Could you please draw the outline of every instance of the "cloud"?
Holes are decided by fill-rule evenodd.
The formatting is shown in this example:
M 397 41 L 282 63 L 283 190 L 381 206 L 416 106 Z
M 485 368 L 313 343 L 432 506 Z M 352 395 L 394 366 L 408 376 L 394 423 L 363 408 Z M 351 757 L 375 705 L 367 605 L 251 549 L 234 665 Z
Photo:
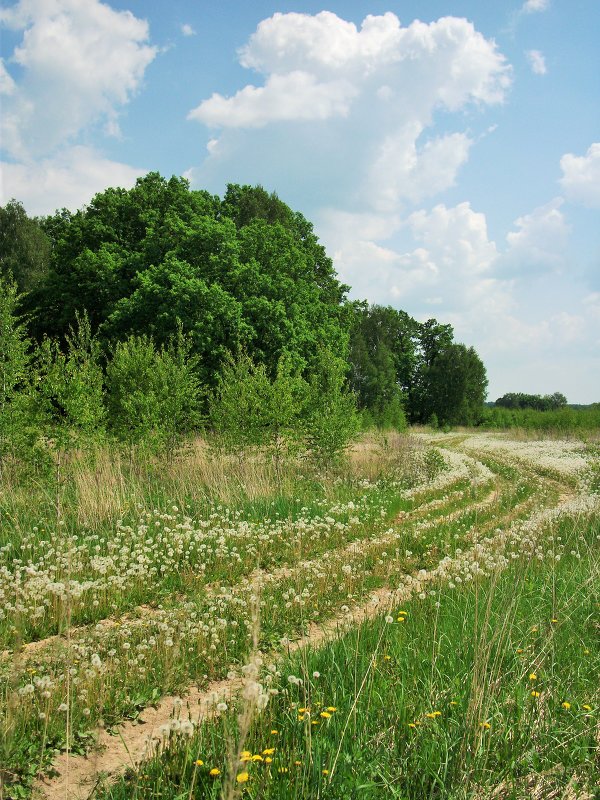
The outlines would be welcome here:
M 438 105 L 455 111 L 470 102 L 493 103 L 501 102 L 510 83 L 510 69 L 492 41 L 487 40 L 466 20 L 449 17 L 427 24 L 416 21 L 404 29 L 394 13 L 366 17 L 360 28 L 330 12 L 324 11 L 314 16 L 298 13 L 276 14 L 261 23 L 239 54 L 241 65 L 266 75 L 265 87 L 247 86 L 232 97 L 215 94 L 190 112 L 190 117 L 211 125 L 252 127 L 282 120 L 323 119 L 336 114 L 346 115 L 363 98 L 383 100 L 382 113 L 391 119 L 404 116 L 400 107 L 416 103 L 416 113 L 426 123 Z M 316 99 L 319 109 L 313 112 L 311 108 Z M 279 110 L 278 103 L 285 104 L 285 113 Z
M 190 24 L 185 23 L 181 25 L 181 31 L 184 36 L 188 37 L 196 35 L 196 31 L 194 29 Z
M 404 127 L 401 131 L 385 137 L 379 146 L 376 157 L 369 174 L 369 191 L 373 207 L 383 210 L 396 208 L 401 200 L 407 199 L 414 203 L 421 202 L 425 197 L 433 196 L 454 185 L 457 174 L 461 166 L 467 161 L 470 148 L 474 141 L 461 132 L 430 139 L 418 150 L 417 143 L 422 127 L 414 122 Z
M 546 10 L 549 6 L 549 0 L 526 0 L 522 7 L 521 11 L 524 13 L 529 13 L 542 12 Z
M 528 59 L 532 70 L 534 74 L 541 75 L 547 74 L 547 69 L 544 55 L 539 50 L 528 50 L 526 53 Z
M 336 116 L 347 116 L 350 101 L 356 92 L 351 84 L 343 80 L 320 82 L 311 74 L 299 70 L 283 75 L 271 75 L 264 87 L 247 86 L 230 99 L 216 94 L 189 113 L 188 118 L 197 120 L 211 126 L 252 128 L 264 126 L 269 123 L 278 121 L 323 120 Z
M 590 208 L 600 208 L 600 141 L 590 146 L 585 156 L 577 156 L 571 153 L 565 154 L 559 162 L 563 173 L 560 183 L 568 200 Z
M 21 163 L 0 162 L 2 181 L 0 188 L 0 205 L 14 197 L 21 201 L 30 215 L 42 215 L 51 213 L 57 208 L 76 209 L 89 202 L 96 193 L 110 187 L 117 186 L 128 188 L 134 185 L 136 179 L 146 173 L 146 169 L 137 169 L 125 164 L 109 160 L 92 148 L 81 146 L 76 146 L 62 151 L 57 155 L 37 162 Z
M 548 203 L 535 209 L 531 213 L 518 218 L 514 223 L 518 230 L 508 233 L 506 238 L 508 247 L 498 266 L 499 272 L 505 276 L 528 275 L 532 273 L 538 273 L 560 271 L 564 266 L 570 228 L 561 210 L 564 199 L 558 196 Z
M 14 94 L 16 88 L 16 84 L 4 65 L 4 61 L 0 57 L 0 95 L 10 95 Z
M 20 66 L 22 75 L 4 105 L 2 132 L 4 146 L 13 158 L 24 159 L 48 155 L 92 124 L 102 120 L 114 119 L 119 108 L 128 102 L 141 85 L 145 70 L 156 55 L 157 49 L 148 44 L 149 32 L 147 22 L 126 11 L 116 11 L 97 0 L 21 0 L 13 6 L 0 12 L 0 24 L 23 33 L 21 43 L 14 49 L 10 60 Z

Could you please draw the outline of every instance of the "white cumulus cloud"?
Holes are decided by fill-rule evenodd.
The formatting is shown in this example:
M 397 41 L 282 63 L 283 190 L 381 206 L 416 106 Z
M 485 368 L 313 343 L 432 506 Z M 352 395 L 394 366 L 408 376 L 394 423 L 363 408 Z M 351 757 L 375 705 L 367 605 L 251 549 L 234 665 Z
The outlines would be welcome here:
M 44 156 L 74 137 L 91 124 L 99 121 L 114 118 L 119 108 L 129 101 L 140 85 L 146 68 L 156 55 L 157 49 L 148 43 L 149 35 L 148 24 L 127 11 L 116 11 L 97 0 L 21 0 L 15 5 L 0 11 L 0 24 L 16 31 L 22 31 L 22 39 L 9 58 L 21 67 L 22 75 L 8 99 L 4 104 L 2 134 L 4 146 L 13 157 L 22 159 Z
M 2 181 L 0 185 L 0 205 L 14 197 L 22 202 L 30 215 L 42 215 L 51 213 L 58 208 L 76 209 L 90 202 L 94 194 L 109 187 L 117 186 L 128 188 L 134 185 L 136 179 L 146 173 L 147 169 L 137 169 L 125 164 L 107 159 L 91 147 L 76 146 L 36 162 L 20 163 L 0 162 Z
M 185 23 L 181 25 L 181 31 L 183 35 L 187 37 L 193 36 L 197 33 L 196 32 L 192 25 L 188 24 L 189 23 Z
M 584 156 L 577 156 L 571 153 L 565 154 L 559 162 L 563 173 L 560 183 L 568 200 L 590 208 L 600 208 L 600 141 L 591 145 Z
M 236 127 L 261 127 L 274 121 L 323 120 L 335 116 L 345 116 L 348 112 L 350 102 L 355 93 L 353 86 L 345 80 L 337 80 L 326 82 L 319 82 L 312 74 L 297 70 L 283 75 L 271 75 L 264 87 L 247 86 L 230 98 L 215 94 L 188 115 L 190 119 L 195 119 L 211 126 Z

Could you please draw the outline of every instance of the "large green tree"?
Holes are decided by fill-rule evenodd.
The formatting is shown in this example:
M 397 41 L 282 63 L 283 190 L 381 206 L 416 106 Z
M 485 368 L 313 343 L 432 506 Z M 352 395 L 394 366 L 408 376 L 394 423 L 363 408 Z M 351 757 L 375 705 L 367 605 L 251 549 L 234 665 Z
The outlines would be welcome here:
M 62 211 L 44 220 L 43 227 L 54 246 L 47 278 L 29 297 L 27 309 L 32 319 L 32 331 L 39 339 L 45 334 L 63 339 L 78 314 L 87 313 L 92 327 L 106 342 L 134 335 L 150 335 L 159 347 L 172 337 L 179 323 L 190 340 L 204 382 L 214 387 L 226 353 L 243 350 L 273 378 L 283 355 L 308 374 L 314 368 L 321 345 L 345 359 L 348 339 L 345 321 L 345 287 L 338 280 L 331 263 L 308 221 L 260 187 L 229 186 L 224 201 L 203 191 L 191 191 L 186 180 L 178 178 L 164 179 L 154 172 L 139 180 L 133 190 L 110 189 L 97 195 L 88 207 L 73 214 Z

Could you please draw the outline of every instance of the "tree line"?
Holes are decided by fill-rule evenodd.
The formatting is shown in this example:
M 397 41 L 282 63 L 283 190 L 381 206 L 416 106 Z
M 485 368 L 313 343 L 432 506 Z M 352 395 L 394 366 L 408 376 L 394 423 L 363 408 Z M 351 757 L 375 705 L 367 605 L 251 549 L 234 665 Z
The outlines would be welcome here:
M 187 180 L 150 173 L 129 190 L 112 188 L 96 195 L 88 206 L 75 212 L 64 209 L 43 218 L 30 218 L 17 200 L 0 209 L 1 336 L 2 394 L 0 409 L 66 424 L 74 429 L 105 430 L 128 442 L 157 435 L 169 441 L 204 424 L 225 433 L 238 425 L 254 440 L 280 440 L 282 431 L 301 430 L 313 448 L 335 449 L 340 443 L 323 444 L 328 437 L 343 439 L 361 424 L 403 427 L 407 421 L 440 424 L 476 424 L 481 416 L 487 383 L 485 368 L 474 349 L 455 342 L 452 327 L 432 319 L 420 323 L 401 310 L 347 300 L 348 287 L 339 281 L 331 261 L 306 218 L 261 187 L 229 185 L 223 198 L 190 188 Z

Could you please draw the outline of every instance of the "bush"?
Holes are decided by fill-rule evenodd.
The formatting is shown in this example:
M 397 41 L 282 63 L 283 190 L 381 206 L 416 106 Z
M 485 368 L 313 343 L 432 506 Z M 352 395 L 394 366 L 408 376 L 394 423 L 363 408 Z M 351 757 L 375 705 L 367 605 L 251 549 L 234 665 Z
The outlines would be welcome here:
M 153 447 L 174 447 L 185 434 L 199 427 L 202 420 L 201 412 L 202 392 L 197 375 L 197 360 L 190 353 L 190 342 L 179 329 L 178 334 L 164 347 L 157 349 L 152 339 L 145 336 L 132 336 L 114 347 L 107 371 L 108 408 L 110 426 L 118 438 L 131 444 L 143 443 Z

